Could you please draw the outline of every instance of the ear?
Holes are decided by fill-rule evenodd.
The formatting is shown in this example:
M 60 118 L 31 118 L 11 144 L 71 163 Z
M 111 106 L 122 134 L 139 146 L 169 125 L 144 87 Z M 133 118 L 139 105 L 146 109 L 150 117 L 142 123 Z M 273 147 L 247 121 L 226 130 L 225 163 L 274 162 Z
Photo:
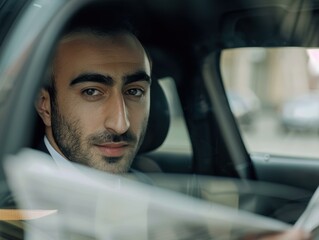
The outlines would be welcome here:
M 36 109 L 39 115 L 42 119 L 46 127 L 51 127 L 51 107 L 50 96 L 48 91 L 44 89 L 41 89 L 38 97 L 35 104 Z

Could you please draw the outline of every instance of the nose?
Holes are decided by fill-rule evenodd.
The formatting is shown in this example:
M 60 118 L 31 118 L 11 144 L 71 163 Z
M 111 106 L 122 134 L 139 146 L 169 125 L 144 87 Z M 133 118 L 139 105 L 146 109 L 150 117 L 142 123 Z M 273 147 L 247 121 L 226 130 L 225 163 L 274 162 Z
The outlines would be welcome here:
M 130 126 L 130 122 L 129 122 L 127 109 L 122 93 L 117 93 L 110 97 L 109 101 L 107 101 L 106 106 L 107 112 L 106 110 L 107 115 L 105 121 L 105 128 L 112 133 L 117 134 L 124 134 L 128 130 Z

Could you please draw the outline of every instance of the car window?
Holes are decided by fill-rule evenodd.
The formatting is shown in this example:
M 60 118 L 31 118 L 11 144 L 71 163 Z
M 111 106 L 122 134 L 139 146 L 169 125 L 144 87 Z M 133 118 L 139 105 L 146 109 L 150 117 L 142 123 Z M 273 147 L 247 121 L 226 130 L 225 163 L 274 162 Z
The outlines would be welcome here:
M 28 106 L 25 105 L 28 101 L 23 98 L 20 92 L 22 89 L 26 90 L 33 101 L 36 94 L 32 94 L 38 92 L 38 83 L 34 80 L 38 78 L 36 75 L 43 77 L 45 71 L 46 61 L 45 51 L 51 52 L 50 48 L 46 47 L 53 44 L 54 40 L 52 36 L 47 38 L 47 41 L 43 41 L 43 46 L 38 42 L 44 29 L 49 30 L 45 26 L 50 22 L 53 29 L 55 26 L 52 18 L 64 3 L 57 1 L 35 0 L 28 3 L 24 10 L 21 14 L 17 14 L 16 18 L 12 24 L 12 27 L 6 36 L 1 49 L 0 68 L 1 75 L 0 82 L 0 120 L 2 124 L 0 128 L 1 134 L 5 134 L 7 138 L 0 140 L 2 144 L 1 150 L 4 152 L 13 152 L 19 149 L 25 143 L 21 143 L 20 147 L 14 147 L 19 140 L 25 141 L 24 139 L 13 136 L 14 142 L 10 140 L 10 134 L 6 134 L 9 128 L 5 123 L 13 120 L 7 120 L 11 117 L 16 120 L 22 120 L 18 125 L 25 129 L 31 129 L 22 125 L 26 124 L 33 120 L 27 117 L 34 109 L 34 104 L 30 101 Z M 30 59 L 33 61 L 39 57 L 37 62 L 32 65 Z M 19 114 L 21 117 L 13 117 L 14 114 Z M 12 111 L 13 105 L 16 112 Z M 32 66 L 36 69 L 32 71 Z M 30 136 L 28 132 L 26 136 Z M 28 67 L 25 66 L 29 63 Z M 0 151 L 0 155 L 3 153 Z
M 24 5 L 26 1 L 27 0 L 18 0 L 14 1 L 2 0 L 0 2 L 0 20 L 1 24 L 0 33 L 0 47 L 2 44 L 2 42 L 17 15 L 18 15 L 21 9 Z
M 1 156 L 10 188 L 15 195 L 5 195 L 3 206 L 8 207 L 6 200 L 17 200 L 18 210 L 48 210 L 49 217 L 45 216 L 37 221 L 26 221 L 25 235 L 41 240 L 45 236 L 78 239 L 149 239 L 207 239 L 245 239 L 255 236 L 248 234 L 258 229 L 257 233 L 274 232 L 290 228 L 297 219 L 311 196 L 309 190 L 294 188 L 301 182 L 308 180 L 309 174 L 295 174 L 294 170 L 281 181 L 265 182 L 265 178 L 252 178 L 246 170 L 246 152 L 232 147 L 238 143 L 230 112 L 225 117 L 217 100 L 226 98 L 223 91 L 210 91 L 207 83 L 218 74 L 214 65 L 207 65 L 215 74 L 200 75 L 205 58 L 211 51 L 219 50 L 221 42 L 216 48 L 206 48 L 211 39 L 205 39 L 205 45 L 197 43 L 206 35 L 217 37 L 220 32 L 196 34 L 203 30 L 199 25 L 214 27 L 210 23 L 219 23 L 222 19 L 212 18 L 208 21 L 204 21 L 212 12 L 202 13 L 198 10 L 213 10 L 210 4 L 198 6 L 201 1 L 194 1 L 192 6 L 178 5 L 186 1 L 175 1 L 171 9 L 159 4 L 145 8 L 141 15 L 145 40 L 149 39 L 148 46 L 159 45 L 166 52 L 174 53 L 180 69 L 169 69 L 165 58 L 160 76 L 173 75 L 177 78 L 167 77 L 159 80 L 169 101 L 171 121 L 168 137 L 160 149 L 140 158 L 152 167 L 157 163 L 163 172 L 151 174 L 132 170 L 127 174 L 109 174 L 87 166 L 77 166 L 68 161 L 61 169 L 43 149 L 30 149 L 31 141 L 26 139 L 31 115 L 30 109 L 34 110 L 34 99 L 37 95 L 39 82 L 46 80 L 45 69 L 56 38 L 67 18 L 80 5 L 90 1 L 47 1 L 48 5 L 41 5 L 35 0 L 25 18 L 21 19 L 15 34 L 10 40 L 0 62 L 0 70 L 4 77 L 0 85 L 0 104 L 8 101 L 3 93 L 10 95 L 12 104 L 6 108 L 6 122 L 2 124 L 1 141 L 6 151 Z M 312 60 L 316 62 L 316 53 L 313 49 L 293 48 L 285 49 L 244 48 L 223 51 L 221 62 L 223 79 L 230 105 L 239 125 L 248 151 L 292 155 L 292 149 L 280 147 L 278 143 L 302 145 L 292 137 L 303 140 L 304 136 L 317 138 L 315 131 L 304 131 L 283 127 L 285 104 L 297 97 L 317 92 L 311 83 L 315 70 L 308 66 Z M 271 164 L 271 169 L 263 168 L 270 175 L 283 177 L 282 171 L 288 164 L 281 168 Z M 100 142 L 91 140 L 90 148 L 103 148 L 105 138 Z M 184 105 L 186 126 L 175 84 L 175 80 Z M 85 110 L 85 118 L 93 122 L 95 115 Z M 185 13 L 198 12 L 196 17 L 179 15 L 180 10 Z M 100 158 L 114 165 L 115 158 Z M 191 156 L 192 149 L 187 126 L 194 146 L 194 156 Z M 234 179 L 236 169 L 243 179 Z M 16 233 L 9 224 L 10 236 Z M 75 100 L 69 109 L 78 107 Z M 9 76 L 11 68 L 18 73 Z M 21 64 L 21 71 L 16 67 L 14 63 Z M 221 124 L 223 118 L 232 120 Z M 261 216 L 247 215 L 247 211 Z M 270 217 L 283 222 L 272 222 Z M 24 59 L 24 53 L 28 53 L 29 58 Z M 113 9 L 106 9 L 105 16 Z M 131 178 L 139 182 L 125 181 Z M 249 184 L 251 178 L 255 184 Z M 75 115 L 65 114 L 71 118 Z M 221 26 L 215 26 L 218 31 Z M 102 130 L 102 124 L 97 127 Z M 40 133 L 41 141 L 44 135 Z M 300 116 L 306 115 L 301 111 Z M 224 15 L 222 11 L 218 15 Z
M 266 153 L 289 156 L 318 157 L 319 153 L 319 70 L 318 66 L 319 60 L 319 50 L 291 47 L 289 48 L 246 48 L 223 50 L 221 57 L 221 71 L 230 107 L 237 122 L 247 149 L 251 153 Z

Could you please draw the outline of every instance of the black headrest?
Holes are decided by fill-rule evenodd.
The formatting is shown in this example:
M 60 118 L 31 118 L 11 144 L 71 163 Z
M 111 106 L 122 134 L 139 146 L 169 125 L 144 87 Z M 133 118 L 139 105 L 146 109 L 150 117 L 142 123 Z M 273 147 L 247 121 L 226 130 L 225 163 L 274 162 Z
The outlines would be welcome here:
M 170 121 L 170 117 L 169 108 L 168 104 L 167 99 L 162 88 L 158 83 L 157 79 L 153 79 L 151 86 L 150 112 L 148 124 L 144 140 L 140 148 L 139 153 L 145 153 L 153 150 L 159 147 L 164 141 L 167 135 L 169 129 Z

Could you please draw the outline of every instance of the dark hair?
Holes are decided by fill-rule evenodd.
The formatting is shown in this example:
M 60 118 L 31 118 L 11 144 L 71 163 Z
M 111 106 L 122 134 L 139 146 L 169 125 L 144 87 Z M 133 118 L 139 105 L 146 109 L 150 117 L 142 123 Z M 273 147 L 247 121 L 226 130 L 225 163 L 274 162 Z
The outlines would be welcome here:
M 70 20 L 66 25 L 63 31 L 62 30 L 61 39 L 69 35 L 77 33 L 90 33 L 96 36 L 101 36 L 111 35 L 122 32 L 131 34 L 137 37 L 137 32 L 133 26 L 134 25 L 128 8 L 120 5 L 114 6 L 99 4 L 93 4 L 95 5 L 90 5 L 77 12 Z M 49 74 L 46 82 L 43 87 L 49 92 L 51 99 L 53 105 L 55 100 L 56 94 L 55 83 L 54 79 L 55 79 L 53 70 L 51 65 L 49 70 Z M 151 63 L 150 57 L 148 53 L 146 53 L 148 57 Z
M 106 6 L 99 4 L 95 4 L 86 7 L 78 12 L 69 22 L 65 27 L 63 35 L 67 35 L 71 33 L 82 32 L 90 32 L 96 35 L 109 35 L 114 33 L 123 32 L 127 32 L 137 36 L 137 32 L 133 26 L 133 19 L 128 8 L 120 5 L 116 6 Z

